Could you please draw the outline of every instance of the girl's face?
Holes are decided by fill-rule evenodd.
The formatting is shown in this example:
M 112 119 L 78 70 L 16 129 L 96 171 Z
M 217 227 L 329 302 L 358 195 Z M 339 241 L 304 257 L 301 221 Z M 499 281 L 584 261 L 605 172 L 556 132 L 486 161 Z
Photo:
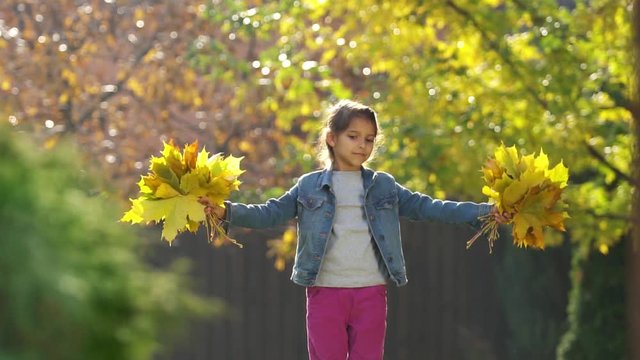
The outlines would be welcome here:
M 333 164 L 334 170 L 345 171 L 354 171 L 359 170 L 363 163 L 367 161 L 372 153 L 376 135 L 376 129 L 368 118 L 358 117 L 351 120 L 350 124 L 344 131 L 337 135 L 332 132 L 327 133 L 327 143 L 333 149 L 334 157 L 334 162 Z

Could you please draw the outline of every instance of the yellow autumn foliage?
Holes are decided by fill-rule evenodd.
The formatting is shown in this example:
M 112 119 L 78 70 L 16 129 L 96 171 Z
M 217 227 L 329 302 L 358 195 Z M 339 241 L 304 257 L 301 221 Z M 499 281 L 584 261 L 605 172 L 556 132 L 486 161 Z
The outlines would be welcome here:
M 267 255 L 275 258 L 274 267 L 279 271 L 283 271 L 287 263 L 293 260 L 295 254 L 297 242 L 297 228 L 291 225 L 282 235 L 282 237 L 277 239 L 269 240 L 267 244 L 269 248 Z
M 569 217 L 561 195 L 568 182 L 568 168 L 561 162 L 549 169 L 549 159 L 542 149 L 537 156 L 533 154 L 520 156 L 515 146 L 509 147 L 502 145 L 496 149 L 493 158 L 488 160 L 482 170 L 486 184 L 481 191 L 489 197 L 489 202 L 494 204 L 500 213 L 509 216 L 511 224 L 514 244 L 520 247 L 531 247 L 543 249 L 545 245 L 543 231 L 543 227 L 549 227 L 564 232 L 564 220 Z M 468 242 L 469 247 L 480 234 L 488 234 L 490 248 L 497 237 L 497 224 L 491 215 L 483 218 L 484 225 L 477 235 Z
M 205 214 L 203 205 L 198 201 L 200 197 L 207 197 L 210 203 L 223 207 L 231 192 L 239 189 L 240 182 L 237 178 L 244 172 L 240 167 L 241 158 L 230 156 L 226 157 L 219 153 L 211 156 L 204 148 L 198 153 L 198 141 L 185 145 L 183 151 L 171 140 L 165 144 L 160 157 L 151 156 L 148 174 L 139 180 L 139 197 L 131 200 L 131 209 L 124 214 L 120 221 L 135 223 L 164 222 L 163 226 L 162 237 L 170 243 L 174 240 L 178 233 L 187 230 L 195 233 L 202 222 L 206 225 L 212 241 L 220 237 L 233 241 L 227 238 L 219 224 L 219 220 Z

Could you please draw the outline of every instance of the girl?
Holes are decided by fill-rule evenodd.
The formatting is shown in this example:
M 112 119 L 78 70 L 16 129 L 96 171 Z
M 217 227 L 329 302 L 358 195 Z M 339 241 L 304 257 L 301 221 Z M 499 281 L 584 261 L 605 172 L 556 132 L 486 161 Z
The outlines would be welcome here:
M 383 358 L 386 323 L 386 283 L 390 281 L 399 286 L 406 285 L 407 279 L 401 243 L 399 217 L 406 217 L 416 221 L 429 219 L 455 223 L 478 224 L 478 218 L 491 212 L 500 223 L 508 221 L 494 211 L 492 205 L 438 200 L 416 192 L 412 192 L 398 184 L 390 174 L 371 170 L 362 166 L 372 157 L 380 134 L 376 113 L 369 107 L 353 101 L 342 100 L 330 109 L 320 140 L 320 159 L 324 161 L 325 169 L 303 175 L 294 186 L 278 199 L 270 199 L 265 204 L 250 205 L 227 202 L 225 208 L 212 206 L 206 199 L 201 199 L 207 213 L 213 213 L 228 224 L 251 228 L 262 228 L 274 226 L 296 217 L 298 222 L 298 242 L 291 280 L 295 283 L 306 287 L 307 305 L 307 337 L 310 360 L 379 360 Z

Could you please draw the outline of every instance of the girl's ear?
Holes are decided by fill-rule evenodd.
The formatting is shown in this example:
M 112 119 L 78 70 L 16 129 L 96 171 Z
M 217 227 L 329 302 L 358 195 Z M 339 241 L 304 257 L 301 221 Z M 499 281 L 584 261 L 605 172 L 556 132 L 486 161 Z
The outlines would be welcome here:
M 334 133 L 332 131 L 328 131 L 326 135 L 326 142 L 329 146 L 334 147 L 336 141 Z

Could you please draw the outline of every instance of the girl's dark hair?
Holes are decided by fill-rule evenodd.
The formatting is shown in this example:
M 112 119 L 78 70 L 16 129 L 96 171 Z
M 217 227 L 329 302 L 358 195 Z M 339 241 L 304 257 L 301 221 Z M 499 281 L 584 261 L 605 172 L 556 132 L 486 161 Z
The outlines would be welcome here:
M 318 161 L 322 167 L 329 168 L 334 160 L 334 153 L 332 148 L 327 142 L 327 136 L 330 131 L 334 136 L 338 136 L 348 128 L 352 120 L 356 118 L 363 118 L 369 120 L 374 127 L 376 138 L 373 151 L 368 161 L 374 158 L 377 148 L 381 142 L 382 136 L 377 119 L 377 114 L 372 108 L 352 100 L 341 100 L 328 109 L 324 125 L 321 131 L 318 142 Z

